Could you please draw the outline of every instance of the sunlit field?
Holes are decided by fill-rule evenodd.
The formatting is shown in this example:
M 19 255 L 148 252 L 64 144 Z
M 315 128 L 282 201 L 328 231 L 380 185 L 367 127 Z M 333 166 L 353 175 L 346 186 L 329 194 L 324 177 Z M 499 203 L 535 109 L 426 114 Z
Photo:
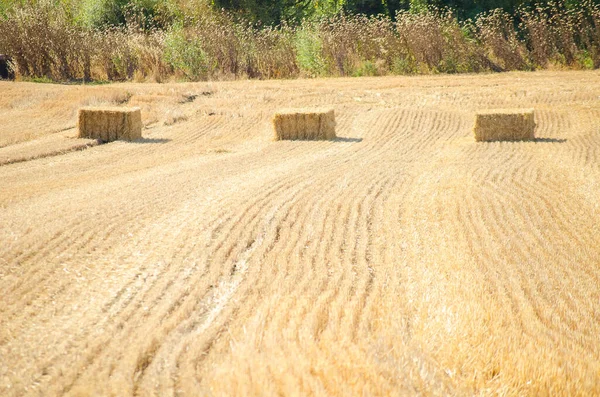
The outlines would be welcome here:
M 600 73 L 575 71 L 478 75 L 188 83 L 184 84 L 119 84 L 87 86 L 0 82 L 0 395 L 222 396 L 227 395 L 599 395 L 600 387 Z M 77 108 L 96 105 L 140 106 L 144 125 L 142 140 L 106 143 L 76 137 Z M 332 107 L 336 112 L 337 138 L 329 141 L 273 141 L 272 116 L 279 108 Z M 536 140 L 527 142 L 475 142 L 472 130 L 476 110 L 535 108 Z

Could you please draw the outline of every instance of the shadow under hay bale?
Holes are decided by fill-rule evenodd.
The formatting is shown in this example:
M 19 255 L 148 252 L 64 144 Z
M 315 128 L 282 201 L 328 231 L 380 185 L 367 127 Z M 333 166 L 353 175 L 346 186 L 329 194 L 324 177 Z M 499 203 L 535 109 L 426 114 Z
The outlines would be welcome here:
M 5 80 L 14 80 L 15 76 L 12 67 L 11 62 L 12 64 L 12 60 L 9 56 L 1 54 L 0 55 L 0 79 Z
M 500 110 L 489 110 L 477 112 L 475 118 L 474 133 L 476 141 L 515 141 L 534 140 L 535 127 L 534 114 L 534 109 L 502 109 Z
M 276 113 L 273 118 L 273 124 L 275 135 L 274 140 L 328 140 L 336 138 L 335 129 L 335 114 L 333 109 L 286 109 Z
M 87 138 L 98 139 L 104 142 L 109 142 L 117 140 L 126 140 L 130 141 L 142 138 L 142 127 L 141 112 L 140 108 L 90 107 L 84 107 L 79 110 L 78 125 L 78 138 Z

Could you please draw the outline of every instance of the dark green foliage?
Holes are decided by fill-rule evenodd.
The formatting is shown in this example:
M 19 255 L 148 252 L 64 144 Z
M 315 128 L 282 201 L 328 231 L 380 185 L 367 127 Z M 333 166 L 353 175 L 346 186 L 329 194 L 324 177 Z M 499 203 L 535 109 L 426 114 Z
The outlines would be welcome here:
M 278 23 L 282 20 L 298 21 L 305 17 L 328 15 L 342 10 L 347 13 L 355 14 L 376 15 L 382 14 L 393 18 L 398 11 L 411 9 L 418 10 L 431 6 L 438 8 L 452 8 L 460 19 L 473 18 L 480 13 L 496 9 L 501 9 L 510 13 L 514 13 L 520 8 L 536 5 L 548 6 L 554 4 L 556 0 L 297 0 L 216 0 L 212 2 L 216 7 L 236 12 L 254 21 L 260 21 L 265 24 Z M 579 0 L 565 0 L 563 3 L 566 8 L 579 8 L 583 2 Z M 593 0 L 593 3 L 600 3 L 600 0 Z

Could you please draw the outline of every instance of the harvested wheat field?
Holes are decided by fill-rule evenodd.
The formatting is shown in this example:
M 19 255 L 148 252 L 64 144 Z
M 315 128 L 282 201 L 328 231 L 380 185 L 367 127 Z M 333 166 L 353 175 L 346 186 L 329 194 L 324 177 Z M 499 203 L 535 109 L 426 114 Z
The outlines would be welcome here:
M 600 395 L 600 72 L 547 72 L 458 76 L 397 77 L 283 81 L 247 81 L 186 84 L 120 84 L 91 87 L 0 82 L 0 395 L 146 396 L 303 395 Z M 143 124 L 142 139 L 107 143 L 77 137 L 77 109 L 82 106 L 141 107 Z M 322 141 L 273 141 L 272 116 L 279 108 L 334 108 L 337 139 Z M 535 109 L 536 140 L 524 142 L 474 142 L 473 129 L 475 111 L 493 109 Z

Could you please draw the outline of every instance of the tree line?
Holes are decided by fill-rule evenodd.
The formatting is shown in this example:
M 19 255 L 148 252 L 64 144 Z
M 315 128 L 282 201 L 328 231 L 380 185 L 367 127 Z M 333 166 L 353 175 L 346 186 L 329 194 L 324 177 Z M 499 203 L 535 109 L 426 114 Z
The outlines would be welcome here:
M 406 11 L 420 12 L 432 7 L 439 9 L 450 8 L 459 19 L 465 20 L 494 9 L 500 9 L 513 15 L 520 9 L 531 8 L 535 6 L 550 7 L 561 7 L 566 10 L 579 8 L 582 2 L 578 0 L 401 0 L 79 0 L 0 0 L 0 17 L 5 16 L 13 9 L 29 5 L 52 3 L 56 7 L 66 8 L 75 23 L 91 27 L 120 26 L 127 24 L 130 15 L 134 15 L 144 26 L 164 28 L 184 18 L 189 14 L 223 10 L 238 18 L 255 24 L 272 26 L 284 23 L 298 23 L 306 19 L 331 16 L 339 13 L 352 14 L 361 14 L 369 16 L 384 15 L 394 20 L 398 12 Z M 600 3 L 600 0 L 591 0 L 592 3 Z
M 44 81 L 147 81 L 255 78 L 260 79 L 331 76 L 365 76 L 417 74 L 490 72 L 552 68 L 600 69 L 600 6 L 591 0 L 571 4 L 568 0 L 532 4 L 508 0 L 480 0 L 461 3 L 464 8 L 456 8 L 459 0 L 274 0 L 207 0 L 0 0 L 0 54 L 11 55 L 11 69 L 19 79 L 40 79 Z M 484 7 L 500 5 L 504 7 L 469 15 Z

